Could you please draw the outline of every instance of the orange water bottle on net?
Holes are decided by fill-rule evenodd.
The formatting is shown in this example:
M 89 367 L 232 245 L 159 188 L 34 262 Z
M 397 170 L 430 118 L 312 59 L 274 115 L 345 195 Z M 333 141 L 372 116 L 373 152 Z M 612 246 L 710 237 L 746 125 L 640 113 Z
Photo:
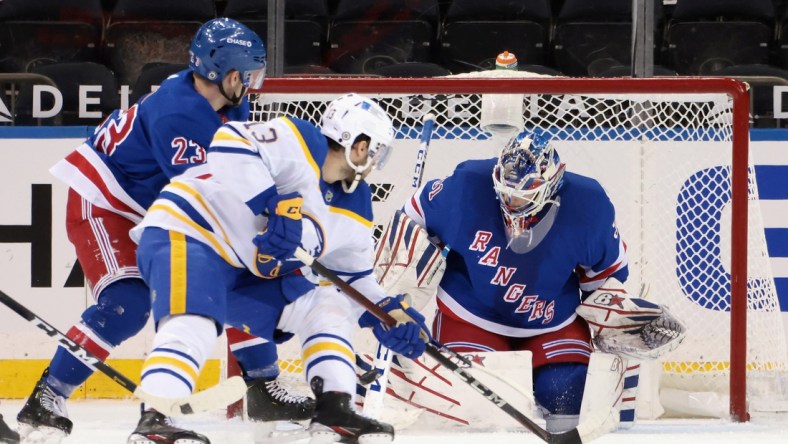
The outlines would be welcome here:
M 496 61 L 496 70 L 517 70 L 518 62 L 516 56 L 512 53 L 508 51 L 504 51 L 497 56 Z

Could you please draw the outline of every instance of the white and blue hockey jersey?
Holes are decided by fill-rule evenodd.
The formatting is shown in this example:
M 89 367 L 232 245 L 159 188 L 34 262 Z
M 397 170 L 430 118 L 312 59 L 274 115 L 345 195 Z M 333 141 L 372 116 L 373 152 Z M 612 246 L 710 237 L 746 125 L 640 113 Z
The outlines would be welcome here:
M 574 320 L 581 293 L 594 291 L 611 275 L 624 282 L 628 274 L 625 247 L 616 227 L 614 208 L 600 184 L 594 179 L 566 172 L 558 196 L 559 206 L 553 206 L 538 224 L 529 230 L 534 240 L 525 253 L 516 253 L 508 248 L 504 224 L 491 175 L 496 159 L 463 161 L 445 180 L 432 180 L 423 185 L 405 205 L 405 213 L 449 248 L 446 271 L 438 288 L 438 302 L 466 321 L 494 333 L 512 337 L 529 337 L 560 329 Z
M 180 177 L 165 186 L 141 223 L 131 231 L 132 238 L 138 240 L 144 227 L 151 226 L 182 233 L 209 246 L 231 266 L 247 269 L 261 277 L 257 269 L 255 236 L 266 227 L 267 219 L 265 214 L 267 201 L 276 194 L 299 193 L 305 198 L 302 212 L 316 222 L 318 230 L 327 213 L 319 190 L 320 168 L 328 150 L 326 140 L 314 125 L 300 119 L 279 118 L 265 123 L 229 122 L 217 131 L 208 151 L 209 177 Z
M 382 290 L 376 285 L 372 271 L 373 242 L 371 234 L 372 226 L 371 190 L 364 181 L 351 195 L 343 191 L 340 183 L 328 184 L 321 180 L 321 169 L 327 154 L 328 146 L 325 138 L 313 124 L 299 119 L 283 117 L 262 123 L 229 122 L 220 128 L 208 150 L 210 177 L 179 177 L 166 186 L 141 223 L 132 230 L 132 238 L 138 240 L 144 228 L 151 226 L 182 233 L 209 246 L 228 263 L 235 267 L 246 268 L 259 277 L 266 277 L 257 270 L 255 236 L 267 225 L 266 202 L 275 194 L 299 193 L 305 198 L 301 213 L 313 223 L 316 238 L 307 239 L 307 229 L 302 243 L 308 251 L 318 243 L 321 262 L 375 300 L 383 297 Z

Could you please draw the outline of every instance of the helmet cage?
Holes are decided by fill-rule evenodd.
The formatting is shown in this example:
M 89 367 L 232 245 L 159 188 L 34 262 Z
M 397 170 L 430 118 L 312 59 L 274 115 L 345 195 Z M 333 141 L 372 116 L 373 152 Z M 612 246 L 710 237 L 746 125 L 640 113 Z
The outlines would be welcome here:
M 512 138 L 503 149 L 493 170 L 492 176 L 495 190 L 498 196 L 503 218 L 508 232 L 512 238 L 522 234 L 530 226 L 529 219 L 537 214 L 549 203 L 555 203 L 554 197 L 561 186 L 565 167 L 552 144 L 545 137 L 529 131 L 523 131 Z
M 394 128 L 391 120 L 387 113 L 376 103 L 365 97 L 352 93 L 338 98 L 331 102 L 321 118 L 320 128 L 323 135 L 341 145 L 344 149 L 344 156 L 347 163 L 357 175 L 349 187 L 343 181 L 343 187 L 346 192 L 352 192 L 360 181 L 363 174 L 374 164 L 376 169 L 380 170 L 386 165 L 391 153 L 391 144 L 394 139 Z M 352 148 L 361 135 L 369 138 L 367 161 L 361 165 L 354 164 L 351 159 Z

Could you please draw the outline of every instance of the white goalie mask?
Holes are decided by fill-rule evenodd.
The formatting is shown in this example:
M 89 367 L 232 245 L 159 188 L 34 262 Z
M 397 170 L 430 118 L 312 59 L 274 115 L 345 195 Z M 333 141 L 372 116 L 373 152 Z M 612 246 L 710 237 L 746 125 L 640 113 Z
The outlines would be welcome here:
M 565 167 L 554 147 L 547 138 L 533 131 L 526 130 L 519 133 L 510 139 L 502 151 L 492 173 L 494 187 L 497 192 L 508 239 L 510 245 L 527 231 L 533 222 L 531 218 L 536 215 L 549 203 L 556 203 L 555 196 L 562 184 Z
M 351 194 L 356 188 L 364 173 L 374 163 L 376 169 L 382 169 L 390 156 L 391 144 L 394 139 L 394 129 L 391 118 L 380 106 L 370 99 L 354 93 L 350 93 L 333 100 L 321 117 L 320 130 L 323 135 L 343 146 L 346 161 L 356 173 L 353 182 L 349 185 L 342 180 L 343 191 Z M 367 161 L 361 165 L 353 164 L 350 157 L 353 144 L 357 141 L 359 136 L 369 136 L 369 147 Z

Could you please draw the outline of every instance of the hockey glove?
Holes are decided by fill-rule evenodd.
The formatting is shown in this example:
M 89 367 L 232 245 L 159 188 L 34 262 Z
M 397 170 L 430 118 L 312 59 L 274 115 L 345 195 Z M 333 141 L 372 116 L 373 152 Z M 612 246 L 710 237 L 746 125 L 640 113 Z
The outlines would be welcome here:
M 426 349 L 426 343 L 431 340 L 428 329 L 425 323 L 425 318 L 416 310 L 406 303 L 404 294 L 393 297 L 386 297 L 376 304 L 398 321 L 396 325 L 392 327 L 385 325 L 370 312 L 366 312 L 360 317 L 358 322 L 361 327 L 371 327 L 376 338 L 381 344 L 392 351 L 408 358 L 415 359 L 422 355 Z
M 637 359 L 655 359 L 677 348 L 686 336 L 686 328 L 683 323 L 672 315 L 665 307 L 628 294 L 621 283 L 614 278 L 610 278 L 601 287 L 586 298 L 575 311 L 589 323 L 594 335 L 593 342 L 598 350 Z
M 291 193 L 284 195 L 276 195 L 268 201 L 268 223 L 265 229 L 257 234 L 253 240 L 257 248 L 257 268 L 261 275 L 268 277 L 278 277 L 282 263 L 294 255 L 295 250 L 300 246 L 303 228 L 302 223 L 301 207 L 303 203 L 303 199 L 299 193 Z

